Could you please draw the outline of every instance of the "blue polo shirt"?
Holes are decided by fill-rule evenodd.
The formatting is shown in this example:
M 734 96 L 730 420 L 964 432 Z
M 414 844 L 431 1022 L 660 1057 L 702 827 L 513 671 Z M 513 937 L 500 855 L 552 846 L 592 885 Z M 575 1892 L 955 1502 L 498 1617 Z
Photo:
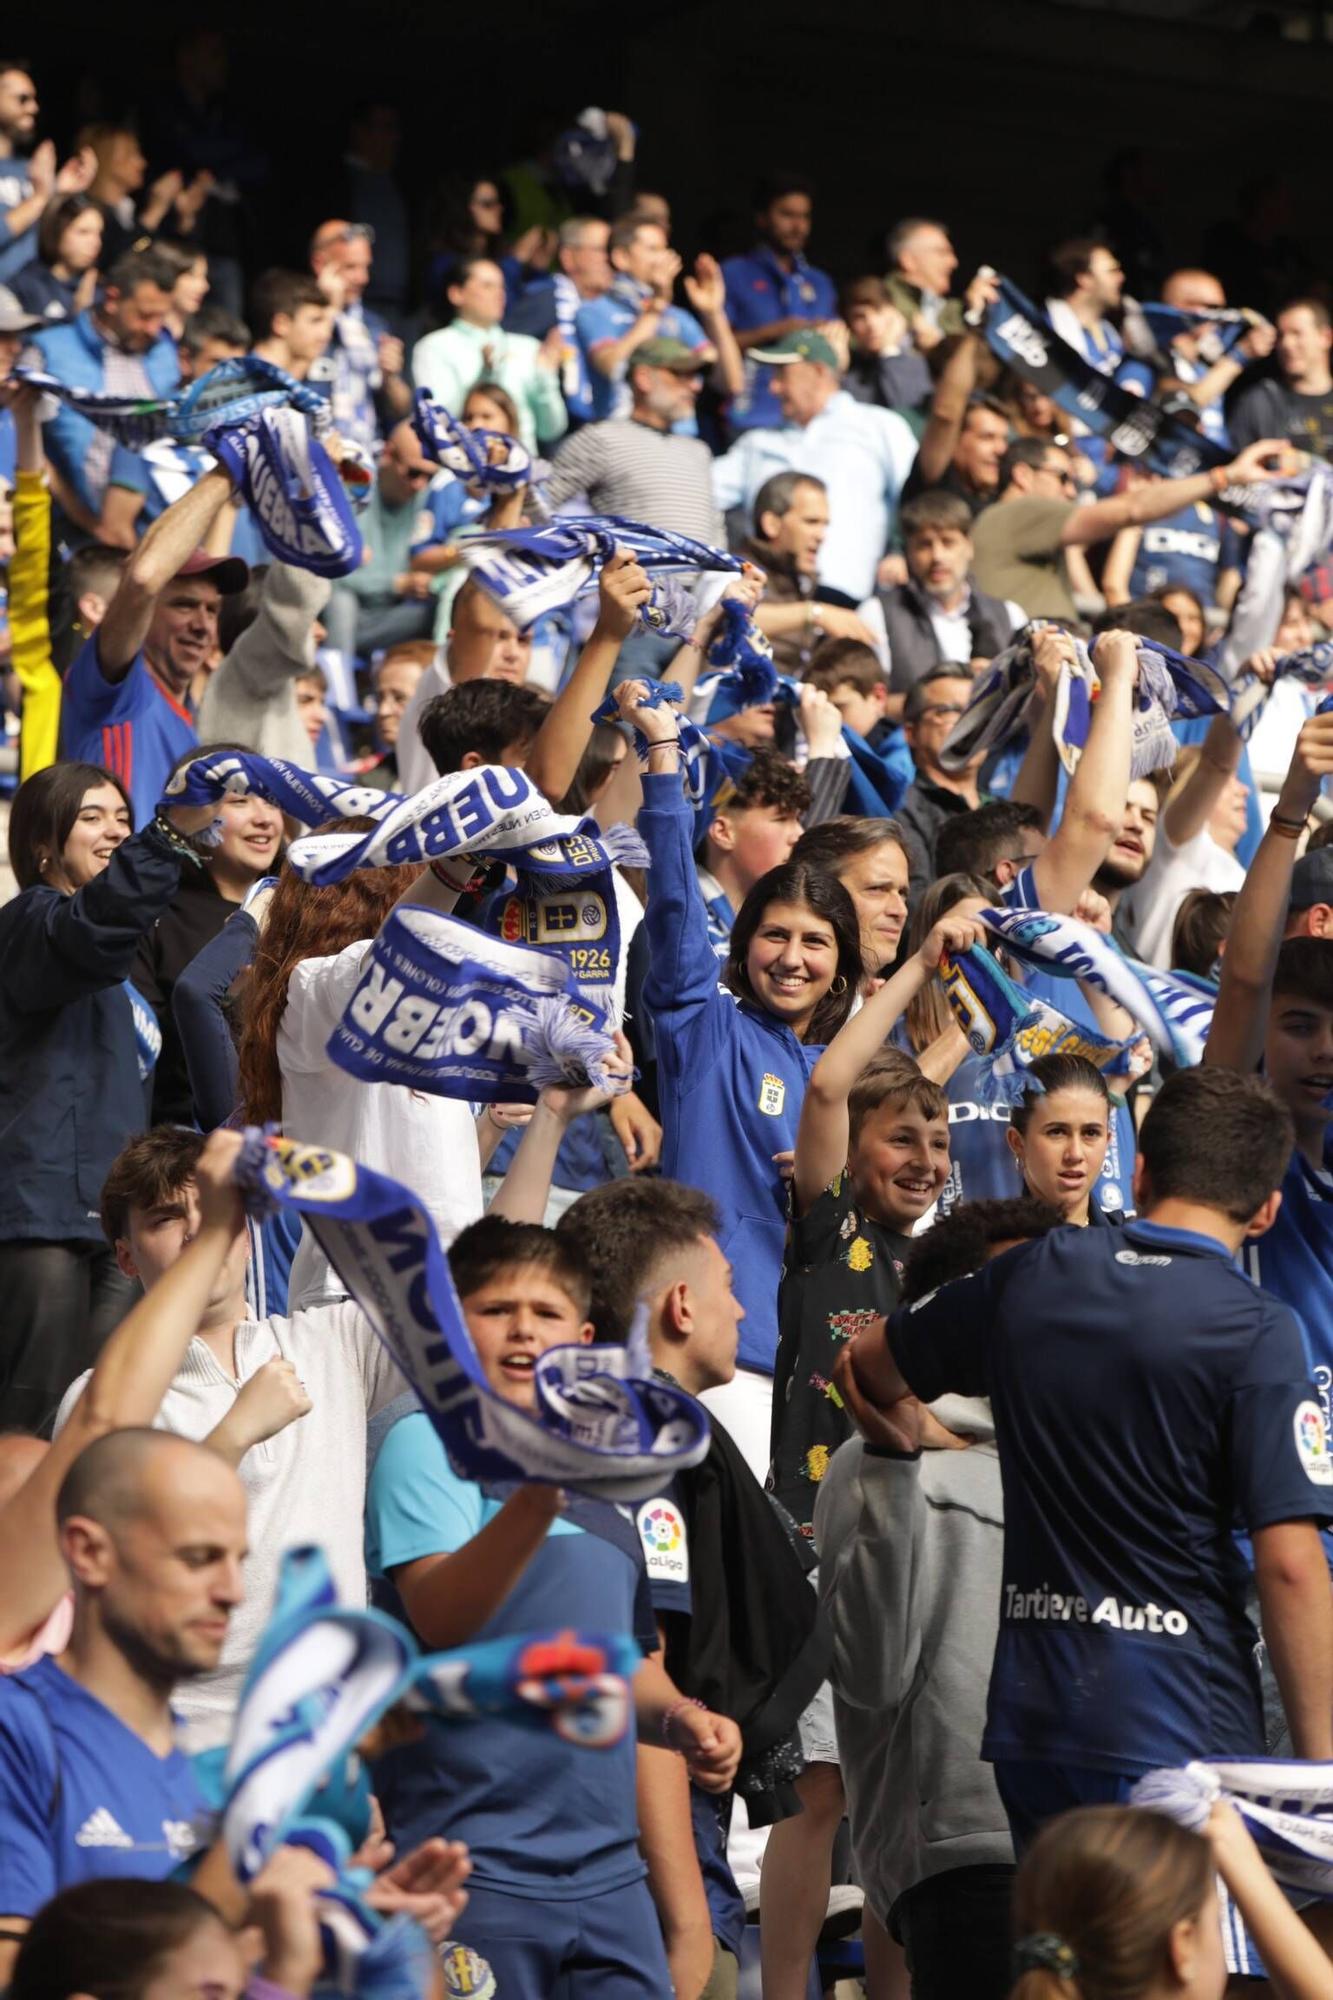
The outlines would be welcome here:
M 1333 1463 L 1297 1317 L 1284 1305 L 1249 1284 L 1223 1245 L 1207 1237 L 1134 1220 L 1118 1230 L 1060 1230 L 1003 1256 L 890 1320 L 888 1346 L 912 1390 L 927 1402 L 948 1391 L 991 1397 L 1004 1487 L 1005 1531 L 1000 1623 L 982 1752 L 987 1759 L 1059 1763 L 1129 1775 L 1199 1757 L 1263 1755 L 1264 1739 L 1253 1630 L 1244 1610 L 1248 1575 L 1231 1530 L 1333 1515 Z
M 1194 592 L 1206 607 L 1215 603 L 1217 575 L 1221 549 L 1221 522 L 1213 509 L 1201 502 L 1144 527 L 1129 585 L 1131 597 L 1138 598 L 1169 587 L 1184 587 Z
M 162 1879 L 209 1837 L 204 1824 L 204 1801 L 190 1759 L 178 1749 L 161 1758 L 110 1710 L 46 1656 L 23 1673 L 0 1679 L 0 1902 L 6 1915 L 31 1917 L 59 1891 L 85 1881 L 110 1876 Z
M 1267 1233 L 1242 1245 L 1240 1261 L 1246 1275 L 1266 1292 L 1287 1303 L 1298 1315 L 1306 1336 L 1308 1366 L 1326 1423 L 1333 1431 L 1333 1174 L 1313 1169 L 1298 1151 L 1294 1153 L 1282 1182 L 1282 1201 L 1276 1222 Z M 1324 1534 L 1325 1549 L 1333 1570 L 1333 1534 Z
M 651 294 L 650 288 L 621 273 L 605 295 L 579 306 L 574 322 L 578 340 L 588 360 L 593 420 L 600 420 L 627 413 L 630 399 L 623 379 L 611 380 L 591 363 L 597 348 L 620 339 L 631 329 Z M 655 337 L 678 340 L 693 352 L 702 352 L 712 346 L 700 322 L 686 309 L 671 305 L 662 312 Z
M 96 655 L 97 634 L 87 638 L 66 674 L 62 699 L 61 757 L 98 764 L 117 775 L 131 795 L 136 826 L 143 827 L 152 817 L 176 760 L 199 742 L 195 721 L 189 709 L 168 692 L 151 672 L 141 650 L 123 680 L 113 684 L 103 678 Z
M 425 1740 L 384 1756 L 375 1766 L 375 1789 L 400 1854 L 444 1830 L 469 1844 L 475 1884 L 538 1900 L 569 1900 L 604 1893 L 641 1878 L 645 1871 L 637 1845 L 636 1748 L 633 1730 L 616 1747 L 592 1752 L 510 1719 L 486 1717 L 462 1727 L 427 1718 Z M 636 1522 L 605 1503 L 572 1496 L 514 1588 L 475 1639 L 562 1629 L 632 1633 L 646 1651 L 657 1650 L 658 1639 L 643 1557 L 644 1536 Z M 378 1578 L 422 1557 L 457 1551 L 494 1518 L 511 1488 L 483 1487 L 457 1476 L 427 1416 L 417 1411 L 400 1419 L 386 1436 L 370 1477 L 366 1513 L 367 1570 Z
M 726 260 L 722 267 L 726 288 L 726 309 L 733 331 L 743 333 L 785 318 L 798 317 L 814 322 L 829 320 L 837 316 L 837 295 L 833 279 L 797 252 L 788 271 L 770 246 L 759 243 L 751 252 Z M 729 409 L 729 419 L 733 430 L 781 426 L 783 419 L 772 385 L 773 370 L 746 358 L 744 388 Z

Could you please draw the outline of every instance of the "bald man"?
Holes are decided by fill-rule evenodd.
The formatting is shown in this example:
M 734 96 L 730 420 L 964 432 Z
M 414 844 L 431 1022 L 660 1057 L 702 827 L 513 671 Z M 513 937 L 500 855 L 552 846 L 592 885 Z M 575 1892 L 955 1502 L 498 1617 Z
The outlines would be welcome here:
M 405 377 L 404 345 L 377 315 L 367 312 L 363 303 L 373 262 L 373 232 L 365 225 L 334 218 L 320 225 L 311 241 L 309 264 L 336 313 L 333 340 L 325 358 L 330 370 L 330 390 L 336 431 L 375 452 L 382 433 L 411 411 L 412 391 Z
M 242 1598 L 246 1533 L 245 1494 L 237 1474 L 210 1448 L 158 1431 L 129 1428 L 101 1438 L 79 1454 L 61 1484 L 56 1509 L 60 1546 L 73 1586 L 73 1626 L 64 1651 L 0 1682 L 0 1933 L 0 1979 L 6 1977 L 15 1940 L 46 1901 L 65 1886 L 108 1875 L 163 1879 L 200 1844 L 203 1801 L 189 1758 L 177 1747 L 170 1698 L 178 1681 L 217 1668 L 232 1611 Z
M 1229 442 L 1222 400 L 1250 363 L 1270 355 L 1276 338 L 1274 327 L 1257 315 L 1241 340 L 1224 352 L 1218 333 L 1206 320 L 1174 336 L 1170 344 L 1168 385 L 1187 395 L 1199 412 L 1199 426 L 1204 435 L 1223 446 Z M 1183 268 L 1170 274 L 1162 288 L 1162 302 L 1184 312 L 1203 312 L 1226 308 L 1227 298 L 1219 278 L 1200 268 Z

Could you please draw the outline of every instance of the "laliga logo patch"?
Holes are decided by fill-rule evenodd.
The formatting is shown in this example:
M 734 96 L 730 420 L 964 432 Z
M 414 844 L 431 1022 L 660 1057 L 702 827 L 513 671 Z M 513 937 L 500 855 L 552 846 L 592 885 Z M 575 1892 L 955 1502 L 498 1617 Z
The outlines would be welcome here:
M 641 1505 L 636 1516 L 636 1524 L 644 1546 L 648 1575 L 656 1580 L 687 1581 L 689 1573 L 688 1550 L 682 1515 L 670 1500 L 656 1499 Z
M 1316 1403 L 1306 1399 L 1296 1409 L 1293 1420 L 1294 1435 L 1298 1453 L 1307 1476 L 1313 1484 L 1322 1486 L 1333 1485 L 1333 1458 L 1329 1454 L 1328 1440 L 1323 1417 Z

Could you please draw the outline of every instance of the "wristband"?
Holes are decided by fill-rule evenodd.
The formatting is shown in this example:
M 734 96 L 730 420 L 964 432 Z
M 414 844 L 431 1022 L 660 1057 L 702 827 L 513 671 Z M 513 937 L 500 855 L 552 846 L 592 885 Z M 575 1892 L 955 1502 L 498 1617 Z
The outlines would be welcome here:
M 1228 467 L 1217 466 L 1210 469 L 1209 476 L 1215 495 L 1219 495 L 1232 483 L 1230 471 Z
M 174 827 L 160 811 L 150 823 L 152 828 L 168 845 L 177 857 L 201 868 L 205 865 L 205 858 L 196 848 L 188 837 Z
M 668 1748 L 674 1748 L 671 1742 L 670 1731 L 672 1721 L 679 1712 L 691 1706 L 707 1712 L 707 1706 L 700 1698 L 690 1697 L 681 1697 L 669 1707 L 662 1717 L 661 1732 L 664 1745 Z
M 1281 837 L 1296 841 L 1308 829 L 1308 818 L 1298 820 L 1273 812 L 1268 823 L 1269 829 L 1277 832 Z

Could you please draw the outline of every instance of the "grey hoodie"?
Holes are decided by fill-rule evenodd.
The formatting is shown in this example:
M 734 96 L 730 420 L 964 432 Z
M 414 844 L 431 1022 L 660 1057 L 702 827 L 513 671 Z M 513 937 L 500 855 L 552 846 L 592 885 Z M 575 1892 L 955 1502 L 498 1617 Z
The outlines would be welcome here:
M 900 1895 L 925 1877 L 965 1866 L 1013 1862 L 1012 1842 L 991 1769 L 979 1756 L 999 1616 L 1003 1535 L 1001 1478 L 988 1403 L 950 1395 L 931 1407 L 943 1425 L 979 1440 L 966 1450 L 926 1450 L 911 1459 L 868 1448 L 858 1436 L 838 1449 L 819 1488 L 814 1523 L 820 1558 L 819 1592 L 833 1625 L 835 1718 L 857 1878 L 882 1922 Z

